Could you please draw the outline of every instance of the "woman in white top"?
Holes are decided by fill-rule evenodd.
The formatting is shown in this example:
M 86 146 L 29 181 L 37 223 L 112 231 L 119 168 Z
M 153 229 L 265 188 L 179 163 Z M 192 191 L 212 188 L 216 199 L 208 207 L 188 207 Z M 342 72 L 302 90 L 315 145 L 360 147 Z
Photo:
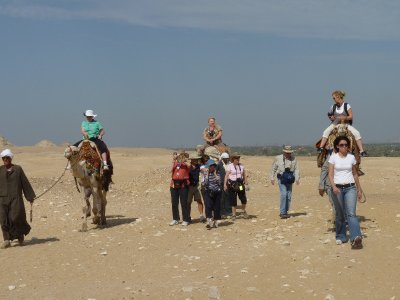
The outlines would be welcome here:
M 334 152 L 329 159 L 329 178 L 333 192 L 333 200 L 336 212 L 336 243 L 341 244 L 347 241 L 346 234 L 346 216 L 349 228 L 351 245 L 353 249 L 358 249 L 362 248 L 362 236 L 359 221 L 356 212 L 357 199 L 361 200 L 362 196 L 362 192 L 357 171 L 355 166 L 356 162 L 354 155 L 349 153 L 349 149 L 350 142 L 348 138 L 344 136 L 338 136 L 334 142 Z
M 363 147 L 362 138 L 359 131 L 351 125 L 353 118 L 353 113 L 350 104 L 344 102 L 345 92 L 341 91 L 333 91 L 332 96 L 333 100 L 335 103 L 331 108 L 328 114 L 329 119 L 332 121 L 331 124 L 323 133 L 320 145 L 319 151 L 323 150 L 330 134 L 333 129 L 334 129 L 336 125 L 343 121 L 348 124 L 348 130 L 353 134 L 359 149 L 361 156 L 368 156 L 368 154 L 364 151 Z
M 248 185 L 244 166 L 240 162 L 240 155 L 237 153 L 233 153 L 231 157 L 231 162 L 228 166 L 225 176 L 224 183 L 224 190 L 228 193 L 228 198 L 232 207 L 232 219 L 236 219 L 236 209 L 240 207 L 243 211 L 243 217 L 248 219 L 248 215 L 246 211 L 247 198 L 246 195 L 246 188 L 248 191 Z M 238 206 L 237 202 L 237 198 L 239 198 L 242 205 Z

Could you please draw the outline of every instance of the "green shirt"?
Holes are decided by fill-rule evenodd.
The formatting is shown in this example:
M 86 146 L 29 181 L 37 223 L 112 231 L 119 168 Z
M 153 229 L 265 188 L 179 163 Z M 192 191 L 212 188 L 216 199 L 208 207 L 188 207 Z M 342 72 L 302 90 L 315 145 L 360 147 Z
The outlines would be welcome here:
M 85 121 L 82 122 L 82 127 L 86 132 L 88 135 L 89 139 L 92 138 L 96 138 L 99 136 L 100 132 L 103 128 L 103 127 L 99 121 L 95 120 L 94 120 L 91 122 L 89 122 L 85 120 Z

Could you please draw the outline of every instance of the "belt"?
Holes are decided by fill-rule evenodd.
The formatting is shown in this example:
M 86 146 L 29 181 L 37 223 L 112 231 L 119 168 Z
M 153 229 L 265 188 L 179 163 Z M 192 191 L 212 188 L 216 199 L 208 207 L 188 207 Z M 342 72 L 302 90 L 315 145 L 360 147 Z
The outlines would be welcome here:
M 350 183 L 348 184 L 336 184 L 337 189 L 338 188 L 342 188 L 341 189 L 350 187 L 355 186 L 355 183 Z

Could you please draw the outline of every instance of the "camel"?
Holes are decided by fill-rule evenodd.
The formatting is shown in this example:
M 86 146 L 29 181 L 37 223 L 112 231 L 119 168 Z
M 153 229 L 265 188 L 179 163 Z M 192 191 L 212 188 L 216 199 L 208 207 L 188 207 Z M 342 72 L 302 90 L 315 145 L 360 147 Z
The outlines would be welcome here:
M 93 195 L 93 224 L 100 225 L 106 225 L 105 211 L 107 202 L 106 196 L 111 179 L 111 174 L 105 170 L 103 174 L 100 170 L 101 164 L 101 157 L 95 144 L 89 141 L 83 141 L 78 147 L 74 146 L 68 146 L 64 152 L 64 156 L 69 160 L 73 176 L 78 183 L 84 190 L 84 200 L 82 210 L 83 214 L 82 233 L 88 230 L 87 217 L 91 215 L 90 208 L 90 195 Z
M 350 145 L 349 149 L 351 153 L 353 153 L 356 159 L 357 164 L 356 165 L 357 170 L 359 177 L 365 174 L 361 169 L 360 165 L 361 163 L 361 156 L 356 142 L 354 136 L 347 127 L 347 123 L 343 123 L 336 125 L 330 134 L 327 141 L 325 149 L 318 155 L 317 160 L 317 164 L 320 169 L 325 162 L 327 155 L 327 149 L 333 149 L 333 144 L 335 139 L 339 136 L 346 136 L 350 141 Z M 315 145 L 318 150 L 321 140 L 319 140 Z

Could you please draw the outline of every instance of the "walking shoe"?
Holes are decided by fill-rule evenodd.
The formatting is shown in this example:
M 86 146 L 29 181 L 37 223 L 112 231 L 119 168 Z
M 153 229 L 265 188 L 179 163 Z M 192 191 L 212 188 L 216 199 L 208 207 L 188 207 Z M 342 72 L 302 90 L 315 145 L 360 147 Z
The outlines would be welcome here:
M 20 235 L 22 236 L 18 237 L 18 240 L 19 246 L 23 246 L 24 240 L 24 235 Z
M 171 226 L 177 225 L 180 223 L 176 220 L 172 220 L 169 224 Z
M 368 157 L 368 153 L 365 151 L 363 151 L 360 153 L 361 157 Z
M 357 236 L 351 243 L 351 248 L 354 249 L 359 249 L 363 248 L 362 241 L 362 240 L 361 236 Z
M 207 223 L 206 228 L 211 229 L 213 226 L 213 222 L 211 218 L 207 218 Z
M 249 216 L 245 210 L 243 213 L 244 214 L 242 214 L 244 219 L 248 219 L 249 217 Z
M 336 241 L 336 245 L 342 245 L 343 244 L 342 240 L 337 239 Z
M 1 244 L 0 249 L 5 249 L 11 246 L 11 242 L 8 240 L 6 240 Z
M 200 222 L 205 223 L 206 221 L 206 216 L 205 218 L 202 214 L 199 218 Z
M 285 219 L 289 218 L 289 215 L 287 214 L 281 214 L 279 215 L 281 219 Z
M 214 221 L 213 224 L 213 226 L 214 228 L 218 228 L 218 221 Z
M 188 226 L 189 224 L 189 222 L 185 221 L 183 221 L 181 225 L 184 226 Z

